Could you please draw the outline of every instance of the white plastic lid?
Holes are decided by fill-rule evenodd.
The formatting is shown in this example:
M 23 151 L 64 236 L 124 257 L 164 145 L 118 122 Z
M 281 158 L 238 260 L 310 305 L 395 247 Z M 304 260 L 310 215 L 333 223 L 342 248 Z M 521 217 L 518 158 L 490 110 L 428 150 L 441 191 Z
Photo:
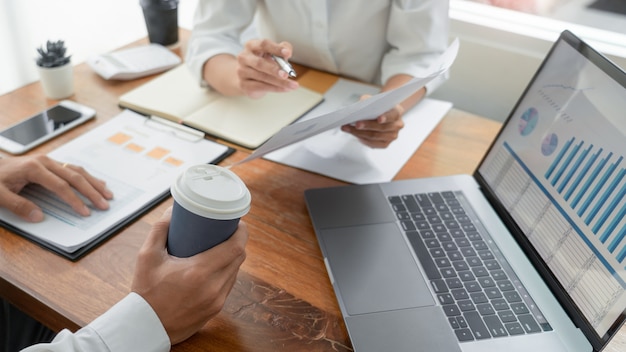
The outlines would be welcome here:
M 192 166 L 179 175 L 171 187 L 171 193 L 174 199 L 180 206 L 197 215 L 218 220 L 227 220 L 239 218 L 246 214 L 250 210 L 251 197 L 250 193 L 243 181 L 233 172 L 218 165 L 202 164 Z

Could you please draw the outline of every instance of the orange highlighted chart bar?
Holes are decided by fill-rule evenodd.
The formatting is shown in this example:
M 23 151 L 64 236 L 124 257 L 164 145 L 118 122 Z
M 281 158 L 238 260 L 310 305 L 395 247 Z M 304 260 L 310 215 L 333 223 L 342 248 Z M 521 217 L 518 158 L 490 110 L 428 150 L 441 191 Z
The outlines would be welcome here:
M 135 143 L 129 143 L 126 147 L 125 145 L 125 149 L 136 153 L 140 153 L 144 151 L 145 148 Z
M 173 166 L 178 167 L 184 164 L 184 161 L 170 156 L 163 161 L 166 163 Z
M 169 150 L 161 147 L 155 147 L 154 149 L 150 150 L 147 154 L 148 157 L 155 159 L 161 159 L 170 152 Z
M 119 132 L 106 139 L 110 142 L 119 145 L 121 145 L 127 142 L 133 137 L 129 135 L 121 132 Z

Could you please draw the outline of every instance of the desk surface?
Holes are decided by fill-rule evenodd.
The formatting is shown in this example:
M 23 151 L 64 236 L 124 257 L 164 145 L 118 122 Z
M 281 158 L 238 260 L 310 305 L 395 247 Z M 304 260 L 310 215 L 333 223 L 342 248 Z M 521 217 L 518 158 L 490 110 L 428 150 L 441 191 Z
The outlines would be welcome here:
M 248 256 L 222 312 L 198 333 L 186 341 L 173 347 L 173 351 L 213 350 L 218 351 L 288 351 L 323 350 L 350 351 L 351 346 L 304 203 L 303 195 L 304 189 L 339 185 L 343 182 L 262 159 L 258 159 L 233 169 L 250 188 L 253 198 L 252 209 L 245 219 L 248 225 L 250 237 L 247 247 Z M 71 262 L 5 229 L 0 229 L 0 295 L 55 330 L 66 328 L 74 330 L 90 322 L 129 292 L 137 252 L 151 226 L 173 201 L 169 198 L 77 262 Z M 453 109 L 443 120 L 397 175 L 396 179 L 472 173 L 500 127 L 499 123 Z M 95 108 L 97 112 L 96 119 L 41 146 L 31 153 L 46 153 L 63 143 L 105 122 L 120 112 L 117 102 L 120 95 L 147 81 L 152 77 L 126 82 L 111 82 L 101 79 L 85 63 L 75 67 L 75 94 L 71 99 Z M 39 83 L 34 83 L 0 97 L 0 126 L 9 124 L 31 115 L 56 102 L 45 98 Z M 614 352 L 626 350 L 626 328 L 605 351 Z M 251 151 L 238 149 L 236 153 L 220 164 L 229 165 L 246 157 Z M 301 82 L 309 87 L 323 92 L 334 82 L 323 80 L 319 82 Z M 188 31 L 180 31 L 183 42 L 188 36 Z

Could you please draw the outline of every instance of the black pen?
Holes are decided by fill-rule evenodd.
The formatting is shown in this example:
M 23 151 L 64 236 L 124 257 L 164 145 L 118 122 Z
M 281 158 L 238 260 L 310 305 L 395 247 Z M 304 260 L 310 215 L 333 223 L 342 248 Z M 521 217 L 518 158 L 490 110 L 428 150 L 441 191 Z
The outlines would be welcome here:
M 281 57 L 280 56 L 272 55 L 272 57 L 278 64 L 282 70 L 286 72 L 289 76 L 289 77 L 294 78 L 296 77 L 296 73 L 292 66 L 288 63 L 288 61 Z

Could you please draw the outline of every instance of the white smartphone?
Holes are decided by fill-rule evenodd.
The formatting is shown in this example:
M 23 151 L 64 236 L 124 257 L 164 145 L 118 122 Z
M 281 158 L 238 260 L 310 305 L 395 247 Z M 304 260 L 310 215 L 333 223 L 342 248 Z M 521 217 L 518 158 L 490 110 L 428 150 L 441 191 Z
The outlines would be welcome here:
M 21 154 L 68 130 L 81 124 L 95 116 L 95 110 L 91 108 L 75 102 L 67 100 L 63 100 L 56 105 L 24 120 L 8 127 L 0 131 L 0 149 L 12 154 Z

